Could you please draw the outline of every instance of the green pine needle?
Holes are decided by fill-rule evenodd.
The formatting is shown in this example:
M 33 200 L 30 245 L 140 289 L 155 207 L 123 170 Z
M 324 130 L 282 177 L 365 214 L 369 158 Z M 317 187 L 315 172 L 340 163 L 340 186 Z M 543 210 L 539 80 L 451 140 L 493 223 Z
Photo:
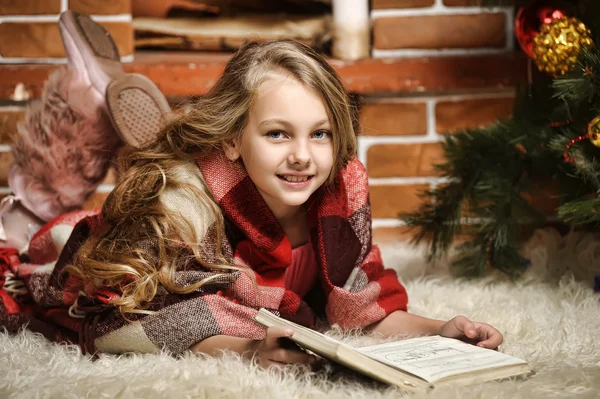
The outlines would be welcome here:
M 593 198 L 591 199 L 582 199 L 570 202 L 561 206 L 558 211 L 558 215 L 565 221 L 575 226 L 581 226 L 596 225 L 596 228 L 600 223 L 600 198 Z
M 577 228 L 600 225 L 600 164 L 600 149 L 583 138 L 591 120 L 600 115 L 600 53 L 596 48 L 582 51 L 572 72 L 561 78 L 553 79 L 540 73 L 535 75 L 532 85 L 519 89 L 512 118 L 495 122 L 489 126 L 465 130 L 446 136 L 441 143 L 446 159 L 435 167 L 436 172 L 443 182 L 433 189 L 421 192 L 422 204 L 416 211 L 401 216 L 408 226 L 415 231 L 414 242 L 428 242 L 430 258 L 440 258 L 454 246 L 457 254 L 451 265 L 456 274 L 466 276 L 481 276 L 491 267 L 513 278 L 520 276 L 529 264 L 520 253 L 523 227 L 535 227 L 544 225 L 548 210 L 538 208 L 544 203 L 531 200 L 541 196 L 561 203 L 554 215 Z M 574 9 L 581 13 L 581 18 L 591 29 L 596 43 L 600 43 L 600 2 L 578 2 L 573 0 Z M 491 6 L 512 4 L 516 7 L 534 4 L 533 0 L 508 2 L 500 0 L 484 0 L 478 5 Z M 557 193 L 543 195 L 543 188 L 553 188 Z M 454 245 L 459 237 L 467 239 L 458 245 Z

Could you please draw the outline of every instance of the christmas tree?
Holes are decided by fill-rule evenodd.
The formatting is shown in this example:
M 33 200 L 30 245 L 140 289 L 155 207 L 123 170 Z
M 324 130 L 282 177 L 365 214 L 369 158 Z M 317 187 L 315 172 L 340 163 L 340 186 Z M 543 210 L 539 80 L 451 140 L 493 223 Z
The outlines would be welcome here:
M 452 246 L 458 252 L 452 263 L 455 273 L 468 276 L 479 276 L 490 267 L 500 270 L 512 277 L 517 277 L 525 270 L 528 262 L 520 253 L 525 227 L 538 227 L 548 222 L 547 215 L 529 199 L 550 188 L 557 203 L 553 217 L 575 229 L 597 228 L 600 224 L 600 67 L 600 1 L 538 1 L 515 1 L 515 34 L 521 47 L 529 59 L 528 77 L 518 92 L 512 117 L 483 128 L 469 129 L 447 136 L 442 143 L 445 153 L 445 162 L 435 166 L 443 182 L 434 189 L 422 193 L 422 205 L 417 211 L 401 216 L 407 225 L 415 229 L 415 242 L 428 241 L 430 258 L 437 258 L 447 253 Z M 484 5 L 507 5 L 505 0 L 487 0 Z M 467 238 L 457 244 L 458 236 Z

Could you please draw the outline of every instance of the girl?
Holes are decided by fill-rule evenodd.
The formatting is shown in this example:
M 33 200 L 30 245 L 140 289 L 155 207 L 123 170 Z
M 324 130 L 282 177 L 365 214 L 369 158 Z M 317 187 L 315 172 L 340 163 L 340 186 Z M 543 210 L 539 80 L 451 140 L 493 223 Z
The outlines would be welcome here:
M 503 337 L 494 327 L 459 316 L 445 323 L 407 313 L 407 296 L 394 271 L 384 269 L 377 246 L 371 245 L 371 223 L 366 170 L 356 158 L 356 114 L 339 78 L 327 62 L 311 48 L 289 40 L 244 46 L 229 61 L 221 78 L 192 111 L 171 121 L 153 144 L 124 158 L 122 178 L 106 200 L 101 214 L 70 215 L 53 224 L 75 226 L 52 272 L 47 289 L 54 293 L 45 302 L 53 306 L 53 321 L 77 331 L 80 344 L 90 352 L 152 352 L 163 348 L 177 354 L 188 350 L 214 355 L 225 348 L 256 359 L 263 365 L 313 362 L 311 357 L 297 349 L 285 347 L 280 339 L 293 333 L 279 328 L 264 329 L 252 320 L 262 306 L 301 324 L 313 326 L 317 318 L 344 328 L 364 327 L 386 335 L 403 333 L 436 334 L 464 339 L 488 348 L 497 348 Z M 35 236 L 30 247 L 32 261 L 37 256 Z

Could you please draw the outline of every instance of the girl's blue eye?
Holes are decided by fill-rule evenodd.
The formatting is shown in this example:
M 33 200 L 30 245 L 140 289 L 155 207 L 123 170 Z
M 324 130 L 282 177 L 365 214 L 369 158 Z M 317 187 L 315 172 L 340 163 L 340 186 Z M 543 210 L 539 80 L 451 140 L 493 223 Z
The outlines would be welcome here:
M 279 131 L 269 131 L 267 134 L 268 137 L 274 139 L 279 139 L 283 137 L 283 132 Z
M 325 139 L 330 137 L 331 135 L 331 133 L 329 131 L 325 130 L 318 130 L 313 133 L 313 137 L 317 139 Z

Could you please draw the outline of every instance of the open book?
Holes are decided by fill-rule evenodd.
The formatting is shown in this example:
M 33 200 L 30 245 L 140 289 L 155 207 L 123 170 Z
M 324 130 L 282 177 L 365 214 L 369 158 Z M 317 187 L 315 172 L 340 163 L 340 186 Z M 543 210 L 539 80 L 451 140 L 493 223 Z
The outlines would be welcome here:
M 264 309 L 260 309 L 255 320 L 266 327 L 279 326 L 290 327 L 295 331 L 290 339 L 304 348 L 376 380 L 398 386 L 408 391 L 423 391 L 451 383 L 462 385 L 531 374 L 527 361 L 495 351 L 475 346 L 455 339 L 438 336 L 426 336 L 359 348 L 355 348 L 315 331 L 279 317 Z

